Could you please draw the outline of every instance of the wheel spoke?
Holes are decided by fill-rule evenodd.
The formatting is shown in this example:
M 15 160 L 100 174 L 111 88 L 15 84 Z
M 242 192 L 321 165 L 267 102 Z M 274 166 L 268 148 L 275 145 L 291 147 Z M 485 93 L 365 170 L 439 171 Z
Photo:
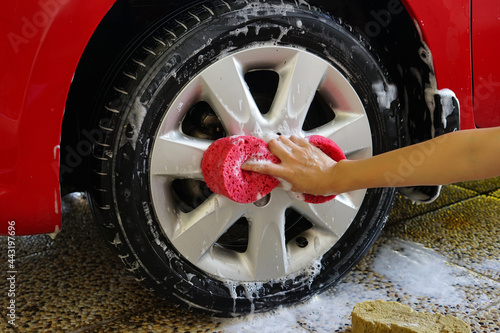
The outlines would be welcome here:
M 283 276 L 287 271 L 287 257 L 285 243 L 285 231 L 284 233 L 285 218 L 284 211 L 277 207 L 274 209 L 264 209 L 255 211 L 250 222 L 249 241 L 247 253 L 250 269 L 255 279 L 259 280 L 269 276 Z
M 193 262 L 198 262 L 227 230 L 235 222 L 242 216 L 245 210 L 245 206 L 236 204 L 229 199 L 218 195 L 212 195 L 209 199 L 192 212 L 185 214 L 180 214 L 180 225 L 175 232 L 172 238 L 173 245 L 186 257 Z
M 272 106 L 269 114 L 269 118 L 274 128 L 278 128 L 282 125 L 285 129 L 301 129 L 312 101 L 324 77 L 328 67 L 327 63 L 313 55 L 301 52 L 297 52 L 282 68 L 276 71 L 280 74 L 280 81 L 275 99 Z
M 210 104 L 226 129 L 230 135 L 246 135 L 250 134 L 255 130 L 256 122 L 260 118 L 262 118 L 259 110 L 244 79 L 244 74 L 240 64 L 234 57 L 228 57 L 216 63 L 201 74 L 203 94 L 202 98 Z
M 319 228 L 329 232 L 340 238 L 350 225 L 359 210 L 362 201 L 366 192 L 365 190 L 361 190 L 339 195 L 333 201 L 318 205 L 305 203 L 306 202 L 298 202 L 294 207 L 297 211 L 307 217 L 310 222 L 317 228 Z
M 344 152 L 348 159 L 352 159 L 365 158 L 371 156 L 372 152 L 372 141 L 368 123 L 366 116 L 354 113 L 344 112 L 336 112 L 336 117 L 333 121 L 315 130 L 314 134 L 321 135 L 329 138 L 337 144 Z
M 155 150 L 161 152 L 154 155 L 151 167 L 151 174 L 158 176 L 174 176 L 178 178 L 192 178 L 202 180 L 201 163 L 204 153 L 211 143 L 210 141 L 187 137 L 178 132 L 158 137 L 155 143 Z

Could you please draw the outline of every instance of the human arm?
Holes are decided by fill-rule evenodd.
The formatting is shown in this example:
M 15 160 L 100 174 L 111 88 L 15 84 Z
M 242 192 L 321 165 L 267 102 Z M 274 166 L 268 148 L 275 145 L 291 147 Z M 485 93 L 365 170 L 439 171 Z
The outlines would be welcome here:
M 305 139 L 292 136 L 290 139 L 283 137 L 278 140 L 271 140 L 268 145 L 270 150 L 281 160 L 281 164 L 257 164 L 246 163 L 241 167 L 245 170 L 254 171 L 274 176 L 292 184 L 293 191 L 319 195 L 336 194 L 366 188 L 415 186 L 420 185 L 440 185 L 461 181 L 482 179 L 500 176 L 500 128 L 466 130 L 447 134 L 418 144 L 402 148 L 362 160 L 343 160 L 336 163 Z

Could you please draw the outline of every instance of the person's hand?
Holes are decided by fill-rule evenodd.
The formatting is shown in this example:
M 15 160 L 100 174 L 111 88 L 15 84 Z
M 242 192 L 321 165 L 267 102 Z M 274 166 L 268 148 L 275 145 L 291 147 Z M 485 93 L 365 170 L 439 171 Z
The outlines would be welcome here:
M 241 168 L 244 170 L 257 172 L 278 178 L 281 182 L 281 187 L 296 192 L 317 195 L 329 195 L 336 194 L 331 185 L 332 176 L 336 162 L 314 145 L 310 144 L 307 139 L 294 136 L 288 137 L 281 136 L 268 142 L 268 149 L 277 157 L 281 160 L 281 164 L 265 163 L 250 160 L 245 162 Z

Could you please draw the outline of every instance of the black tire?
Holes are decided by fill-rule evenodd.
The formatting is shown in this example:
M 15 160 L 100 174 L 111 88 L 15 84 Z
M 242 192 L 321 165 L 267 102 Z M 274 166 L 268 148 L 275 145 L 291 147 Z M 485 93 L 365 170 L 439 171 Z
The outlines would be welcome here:
M 264 311 L 304 300 L 336 283 L 357 263 L 379 235 L 394 199 L 394 189 L 375 189 L 348 194 L 323 205 L 307 205 L 279 188 L 255 204 L 239 205 L 211 193 L 200 178 L 197 165 L 204 150 L 213 140 L 226 136 L 242 134 L 264 135 L 255 125 L 264 124 L 262 131 L 285 134 L 329 134 L 346 152 L 348 158 L 358 158 L 380 153 L 398 147 L 397 103 L 391 103 L 396 95 L 382 66 L 366 44 L 348 26 L 318 10 L 291 1 L 199 1 L 172 17 L 167 17 L 156 24 L 136 42 L 115 74 L 100 109 L 96 129 L 102 132 L 102 141 L 95 145 L 91 171 L 90 204 L 102 231 L 125 265 L 146 286 L 165 299 L 218 316 L 231 316 Z M 314 96 L 288 96 L 288 104 L 298 99 L 309 107 L 294 122 L 291 111 L 284 117 L 291 123 L 269 124 L 264 119 L 275 117 L 272 102 L 277 91 L 284 92 L 275 70 L 282 59 L 302 61 L 313 79 L 315 68 L 325 65 L 326 75 Z M 250 113 L 248 123 L 238 124 L 248 113 L 229 116 L 227 103 L 241 104 L 237 87 L 232 84 L 223 89 L 213 82 L 209 85 L 220 94 L 201 93 L 196 85 L 205 72 L 210 81 L 217 66 L 224 66 L 220 80 L 232 80 L 224 60 L 238 61 L 241 54 L 247 60 L 242 70 L 252 98 L 245 99 L 243 103 L 255 101 L 261 114 Z M 266 223 L 275 227 L 277 247 L 265 243 L 257 243 L 270 251 L 265 267 L 248 267 L 249 273 L 236 272 L 247 267 L 239 261 L 249 252 L 257 263 L 264 258 L 249 238 L 266 214 L 274 215 Z M 191 226 L 183 219 L 198 212 L 216 215 L 206 219 L 221 229 L 219 234 L 212 235 L 213 226 L 197 227 L 192 240 L 179 242 L 179 237 Z M 361 123 L 345 131 L 331 130 L 335 125 L 358 115 Z M 157 167 L 166 162 L 170 168 L 191 155 L 194 165 L 177 164 L 183 170 L 159 172 Z M 206 247 L 198 244 L 204 237 L 197 232 L 205 233 L 213 238 Z M 194 257 L 191 250 L 193 246 L 211 259 Z M 165 142 L 176 150 L 166 152 L 158 147 Z M 359 115 L 341 108 L 358 107 Z M 271 232 L 259 234 L 273 239 Z M 282 210 L 283 218 L 272 212 Z M 276 262 L 279 268 L 268 268 Z

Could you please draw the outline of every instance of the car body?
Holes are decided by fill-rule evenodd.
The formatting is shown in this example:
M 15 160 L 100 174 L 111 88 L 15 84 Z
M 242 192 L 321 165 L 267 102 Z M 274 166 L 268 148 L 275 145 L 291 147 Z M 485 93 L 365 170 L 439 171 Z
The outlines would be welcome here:
M 56 234 L 61 230 L 61 196 L 74 191 L 87 191 L 94 186 L 88 174 L 88 160 L 92 153 L 94 143 L 101 134 L 87 125 L 93 121 L 92 103 L 99 98 L 101 81 L 105 81 L 108 69 L 113 67 L 127 51 L 128 44 L 139 37 L 166 14 L 176 12 L 195 1 L 115 0 L 92 1 L 74 0 L 27 0 L 5 3 L 0 18 L 0 28 L 3 36 L 0 40 L 0 138 L 0 234 L 7 235 L 8 222 L 15 221 L 15 235 Z M 396 73 L 404 67 L 411 73 L 411 63 L 405 64 L 406 58 L 415 58 L 427 66 L 426 77 L 416 77 L 424 89 L 408 89 L 409 100 L 430 103 L 449 97 L 449 90 L 453 91 L 460 104 L 460 113 L 454 123 L 462 129 L 500 125 L 499 99 L 500 67 L 495 58 L 500 46 L 491 42 L 498 35 L 500 11 L 498 4 L 490 0 L 435 1 L 432 5 L 418 0 L 336 1 L 316 0 L 307 2 L 299 0 L 300 5 L 318 8 L 348 21 L 348 29 L 352 28 L 373 46 Z M 425 140 L 449 130 L 445 116 L 439 126 L 426 120 L 430 113 L 406 110 L 403 106 L 404 118 L 410 124 L 401 137 L 401 144 L 406 145 Z M 425 88 L 430 90 L 430 95 L 426 96 Z M 433 56 L 424 51 L 428 48 Z

